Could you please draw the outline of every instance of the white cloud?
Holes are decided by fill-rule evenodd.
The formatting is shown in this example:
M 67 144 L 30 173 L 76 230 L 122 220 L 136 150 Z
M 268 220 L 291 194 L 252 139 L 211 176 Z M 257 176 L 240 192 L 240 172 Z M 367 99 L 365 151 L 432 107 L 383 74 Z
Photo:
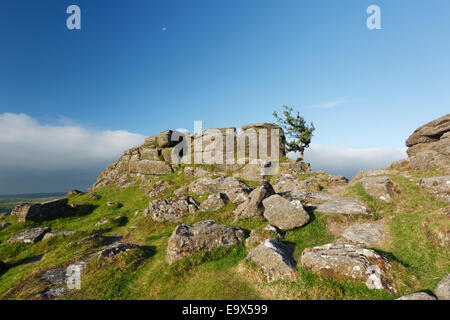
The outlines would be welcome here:
M 324 109 L 332 108 L 345 103 L 349 102 L 350 101 L 346 98 L 342 97 L 334 100 L 325 102 L 320 104 L 310 106 L 313 108 L 317 108 Z
M 328 145 L 311 145 L 311 147 L 305 151 L 305 161 L 311 163 L 312 170 L 323 170 L 332 173 L 345 175 L 347 178 L 351 178 L 360 170 L 364 170 L 378 168 L 384 168 L 388 166 L 393 162 L 407 157 L 406 148 L 367 148 L 361 149 L 344 146 Z M 291 153 L 287 155 L 291 158 L 295 158 L 295 154 Z
M 76 181 L 73 186 L 86 189 L 95 180 L 96 176 L 104 167 L 117 158 L 128 148 L 141 144 L 144 140 L 144 136 L 120 130 L 116 131 L 100 131 L 90 130 L 75 124 L 68 119 L 64 118 L 64 125 L 43 125 L 26 114 L 0 113 L 0 193 L 11 193 L 67 191 L 59 188 L 71 188 L 70 181 Z M 34 181 L 40 178 L 39 185 Z M 53 185 L 52 181 L 60 181 Z M 64 179 L 58 175 L 65 175 Z

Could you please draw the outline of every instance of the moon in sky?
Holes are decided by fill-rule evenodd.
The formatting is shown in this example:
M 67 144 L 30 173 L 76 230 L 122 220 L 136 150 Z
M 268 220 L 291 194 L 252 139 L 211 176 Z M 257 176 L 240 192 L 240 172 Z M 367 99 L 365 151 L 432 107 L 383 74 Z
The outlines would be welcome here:
M 162 27 L 162 31 L 166 31 L 166 27 Z

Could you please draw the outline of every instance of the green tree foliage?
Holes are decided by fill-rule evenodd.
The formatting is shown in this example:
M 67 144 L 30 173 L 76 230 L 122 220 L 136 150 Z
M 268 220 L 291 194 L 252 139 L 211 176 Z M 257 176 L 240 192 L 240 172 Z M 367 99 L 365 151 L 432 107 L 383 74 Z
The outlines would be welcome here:
M 301 157 L 297 160 L 302 160 L 304 153 L 305 149 L 309 147 L 313 134 L 312 134 L 315 129 L 313 123 L 307 124 L 303 117 L 302 117 L 298 111 L 295 117 L 292 115 L 293 111 L 293 108 L 288 106 L 283 105 L 284 109 L 280 117 L 276 111 L 272 114 L 283 129 L 285 133 L 290 139 L 286 144 L 286 148 L 288 152 L 300 152 Z

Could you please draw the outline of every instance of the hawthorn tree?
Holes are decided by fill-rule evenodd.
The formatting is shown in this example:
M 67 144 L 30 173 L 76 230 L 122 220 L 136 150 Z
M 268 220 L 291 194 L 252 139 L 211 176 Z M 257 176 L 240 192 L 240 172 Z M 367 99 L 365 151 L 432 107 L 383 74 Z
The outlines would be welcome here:
M 297 110 L 295 118 L 292 114 L 293 112 L 293 108 L 285 105 L 283 105 L 284 110 L 282 112 L 282 116 L 280 117 L 277 112 L 273 112 L 273 115 L 285 132 L 285 133 L 291 140 L 286 143 L 286 148 L 288 152 L 300 152 L 300 157 L 298 161 L 302 161 L 305 149 L 309 147 L 315 128 L 312 122 L 308 125 L 304 119 Z

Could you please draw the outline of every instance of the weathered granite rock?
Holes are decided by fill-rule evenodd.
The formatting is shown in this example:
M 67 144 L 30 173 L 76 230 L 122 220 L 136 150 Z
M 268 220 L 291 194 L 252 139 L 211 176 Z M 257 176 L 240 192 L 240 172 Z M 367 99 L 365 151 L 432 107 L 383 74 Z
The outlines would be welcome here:
M 139 249 L 141 247 L 135 244 L 120 242 L 115 242 L 99 252 L 98 253 L 99 257 L 104 258 L 110 258 L 115 256 L 123 252 L 124 252 L 135 249 Z
M 51 288 L 44 292 L 42 296 L 47 299 L 56 298 L 57 298 L 68 293 L 69 292 L 66 288 L 62 287 L 57 287 L 55 288 Z
M 206 193 L 213 194 L 217 194 L 222 193 L 226 195 L 230 201 L 234 204 L 238 204 L 243 202 L 247 199 L 249 194 L 251 190 L 246 184 L 232 177 L 223 177 L 215 179 L 206 177 L 193 181 L 188 187 L 189 193 L 201 195 Z
M 280 163 L 279 166 L 281 171 L 287 171 L 292 174 L 298 174 L 310 172 L 310 164 L 302 161 L 292 161 L 288 160 L 288 161 Z
M 408 148 L 407 152 L 410 160 L 410 167 L 413 169 L 427 170 L 432 169 L 435 167 L 440 167 L 448 169 L 450 166 L 450 113 L 440 118 L 432 121 L 416 129 L 412 135 L 407 139 L 406 144 Z
M 264 207 L 262 201 L 266 198 L 271 196 L 276 193 L 271 185 L 268 181 L 262 181 L 260 185 L 249 194 L 248 199 L 243 202 L 234 210 L 234 214 L 237 219 L 246 219 L 259 217 L 263 217 Z
M 313 185 L 310 179 L 302 180 L 300 180 L 296 179 L 293 175 L 284 173 L 282 173 L 275 181 L 275 183 L 273 187 L 276 193 L 289 192 L 289 191 L 300 190 L 304 189 Z
M 72 190 L 68 192 L 67 196 L 80 195 L 84 194 L 84 192 L 74 189 L 75 190 Z
M 112 201 L 108 202 L 107 201 L 106 206 L 111 207 L 120 207 L 120 204 L 115 202 L 110 202 Z
M 172 168 L 164 161 L 146 160 L 135 161 L 130 161 L 129 165 L 129 169 L 131 173 L 146 175 L 162 175 L 169 174 L 173 172 Z
M 439 300 L 450 300 L 450 274 L 449 274 L 443 278 L 438 284 L 435 290 L 435 294 Z
M 370 246 L 381 243 L 385 239 L 385 235 L 381 226 L 375 223 L 364 223 L 360 224 L 355 224 L 347 228 L 343 233 L 343 237 L 358 245 Z
M 407 139 L 406 144 L 407 147 L 411 147 L 418 144 L 423 143 L 435 142 L 441 138 L 443 134 L 450 131 L 450 113 L 449 113 L 420 127 L 415 130 L 411 136 Z
M 326 201 L 336 199 L 338 199 L 338 197 L 334 195 L 325 193 L 323 192 L 316 192 L 306 189 L 300 189 L 298 190 L 290 191 L 279 194 L 284 198 L 291 200 L 313 201 Z
M 64 236 L 64 237 L 79 233 L 81 233 L 84 231 L 60 231 L 58 232 L 49 232 L 45 234 L 42 240 L 46 240 L 56 236 Z
M 224 199 L 224 196 L 220 194 L 219 195 L 214 194 L 210 195 L 209 195 L 207 199 L 200 204 L 199 209 L 201 211 L 215 211 L 225 207 L 226 203 Z
M 389 272 L 391 266 L 387 260 L 372 250 L 368 249 L 364 249 L 357 246 L 345 244 L 335 244 L 331 243 L 323 246 L 305 249 L 301 256 L 302 267 L 311 272 L 324 277 L 328 277 L 340 280 L 354 280 L 364 282 L 369 289 L 384 289 L 393 294 L 397 293 Z
M 64 198 L 46 202 L 33 204 L 28 203 L 16 205 L 11 212 L 11 215 L 16 215 L 19 221 L 23 222 L 28 221 L 34 221 L 38 222 L 55 218 L 62 217 L 73 212 L 73 208 L 68 205 L 68 198 Z
M 395 300 L 436 300 L 436 298 L 432 296 L 425 292 L 417 292 L 415 293 L 409 294 L 401 297 Z
M 377 176 L 375 177 L 365 177 L 360 179 L 359 182 L 363 187 L 367 193 L 373 197 L 386 201 L 390 199 L 394 194 L 394 184 L 389 177 L 383 176 Z
M 439 200 L 450 203 L 450 176 L 440 176 L 442 177 L 437 177 L 423 178 L 419 180 L 419 186 L 426 192 L 435 196 Z
M 277 142 L 274 135 L 274 145 L 279 149 L 274 151 L 279 152 L 279 156 L 283 156 L 286 154 L 285 145 L 286 140 L 283 129 L 275 123 L 261 123 L 249 124 L 242 126 L 240 132 L 236 135 L 237 149 L 238 154 L 241 154 L 251 156 L 249 152 L 249 145 L 256 145 L 256 155 L 265 154 L 272 155 L 272 134 L 275 134 L 278 130 L 278 140 Z
M 270 282 L 278 280 L 291 280 L 295 281 L 298 277 L 296 271 L 296 261 L 292 258 L 290 250 L 286 245 L 272 239 L 268 239 L 249 252 L 246 258 L 249 261 L 261 267 L 265 276 L 267 281 Z
M 159 147 L 162 148 L 174 147 L 178 142 L 179 141 L 172 141 L 173 130 L 166 130 L 168 131 L 161 132 L 159 136 L 157 136 L 156 141 Z
M 194 167 L 186 166 L 184 169 L 185 178 L 186 177 L 205 177 L 220 176 L 224 176 L 224 173 L 219 171 L 209 171 L 201 167 Z
M 14 236 L 7 241 L 10 243 L 16 243 L 20 242 L 27 243 L 35 243 L 41 241 L 46 233 L 50 232 L 52 230 L 48 227 L 44 227 L 40 228 L 35 228 L 29 229 L 18 234 Z
M 357 181 L 363 178 L 369 177 L 384 176 L 389 175 L 392 173 L 388 170 L 384 169 L 369 169 L 371 170 L 366 170 L 358 171 L 358 173 L 353 177 L 352 181 Z
M 44 280 L 54 285 L 61 285 L 65 284 L 66 280 L 66 269 L 64 268 L 57 268 L 55 269 L 51 269 L 45 272 L 41 277 Z
M 371 211 L 362 203 L 359 200 L 350 198 L 340 198 L 338 199 L 330 200 L 320 204 L 316 206 L 316 211 L 324 213 L 336 213 L 356 215 L 372 215 Z
M 163 199 L 154 200 L 150 202 L 149 207 L 149 213 L 155 221 L 163 222 L 166 221 L 176 222 L 181 220 L 184 216 L 190 212 L 189 204 L 192 204 L 188 202 L 188 198 L 182 195 L 178 195 Z
M 308 214 L 299 200 L 294 200 L 290 201 L 278 195 L 273 195 L 263 200 L 264 212 L 264 217 L 268 220 L 270 224 L 284 231 L 294 229 L 302 226 L 309 222 L 310 218 Z
M 202 221 L 190 226 L 183 224 L 177 226 L 169 240 L 167 249 L 167 253 L 166 257 L 169 264 L 170 263 L 199 251 L 210 251 L 218 247 L 227 247 L 243 243 L 245 236 L 244 230 L 234 227 L 218 225 L 213 221 L 209 220 L 207 221 Z

